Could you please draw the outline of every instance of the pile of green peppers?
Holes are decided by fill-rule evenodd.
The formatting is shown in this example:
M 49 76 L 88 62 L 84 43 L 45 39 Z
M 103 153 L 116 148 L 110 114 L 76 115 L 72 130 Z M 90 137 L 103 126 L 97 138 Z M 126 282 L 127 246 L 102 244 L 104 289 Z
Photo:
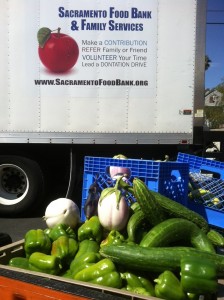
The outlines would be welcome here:
M 64 224 L 57 225 L 50 229 L 31 229 L 25 234 L 24 243 L 24 247 L 25 257 L 14 257 L 9 261 L 9 265 L 15 267 L 48 274 L 61 276 L 72 279 L 124 290 L 124 291 L 134 293 L 145 296 L 152 296 L 168 300 L 176 300 L 199 299 L 200 295 L 205 295 L 204 299 L 211 300 L 217 292 L 218 286 L 215 266 L 205 259 L 198 261 L 192 257 L 181 260 L 180 274 L 175 274 L 167 269 L 161 274 L 149 274 L 145 272 L 124 269 L 124 267 L 117 266 L 111 259 L 101 257 L 99 250 L 100 248 L 110 244 L 119 245 L 123 243 L 133 243 L 128 240 L 124 232 L 113 230 L 107 233 L 101 225 L 97 216 L 94 216 L 79 225 L 76 231 Z

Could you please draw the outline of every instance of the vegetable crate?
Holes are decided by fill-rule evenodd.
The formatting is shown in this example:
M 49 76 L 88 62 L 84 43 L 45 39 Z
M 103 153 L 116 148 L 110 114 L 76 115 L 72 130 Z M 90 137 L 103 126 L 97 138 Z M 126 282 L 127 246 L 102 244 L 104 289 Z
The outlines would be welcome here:
M 187 205 L 189 208 L 201 214 L 207 219 L 209 224 L 220 228 L 224 228 L 224 163 L 217 161 L 182 153 L 178 153 L 177 161 L 180 162 L 189 164 L 189 179 L 190 187 L 188 200 Z
M 99 189 L 99 192 L 108 187 L 114 186 L 116 179 L 111 176 L 113 168 L 113 174 L 117 170 L 118 176 L 120 168 L 126 168 L 126 172 L 130 175 L 127 180 L 130 185 L 135 177 L 137 177 L 144 181 L 148 188 L 185 205 L 187 203 L 188 191 L 188 180 L 189 168 L 188 163 L 170 162 L 160 162 L 151 160 L 133 159 L 119 159 L 100 157 L 94 157 L 86 156 L 84 160 L 84 166 L 83 183 L 82 196 L 81 219 L 83 221 L 85 220 L 84 207 L 89 194 L 89 187 L 96 182 Z M 128 196 L 130 201 L 135 201 L 130 193 Z

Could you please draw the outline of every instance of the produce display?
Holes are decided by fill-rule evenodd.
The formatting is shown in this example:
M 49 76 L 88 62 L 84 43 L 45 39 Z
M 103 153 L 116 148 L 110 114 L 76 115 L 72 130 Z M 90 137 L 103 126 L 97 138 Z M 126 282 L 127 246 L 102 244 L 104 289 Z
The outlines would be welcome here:
M 79 211 L 75 205 L 71 204 L 70 200 L 66 201 L 59 200 L 49 205 L 45 212 L 46 229 L 31 229 L 24 235 L 24 249 L 25 257 L 14 257 L 9 262 L 10 266 L 49 274 L 119 289 L 140 295 L 170 300 L 203 299 L 215 299 L 218 291 L 218 279 L 224 278 L 224 256 L 217 254 L 217 247 L 224 247 L 224 238 L 222 234 L 210 226 L 202 216 L 178 203 L 156 192 L 150 190 L 140 178 L 134 178 L 132 185 L 124 179 L 124 174 L 117 177 L 114 187 L 107 188 L 101 191 L 95 215 L 88 216 L 84 222 L 80 222 Z M 130 192 L 136 201 L 127 201 Z

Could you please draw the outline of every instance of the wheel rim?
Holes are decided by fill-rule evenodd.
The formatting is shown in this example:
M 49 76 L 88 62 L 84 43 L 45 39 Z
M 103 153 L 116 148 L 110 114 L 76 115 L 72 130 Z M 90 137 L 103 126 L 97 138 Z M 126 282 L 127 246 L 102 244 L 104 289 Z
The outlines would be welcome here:
M 16 204 L 20 202 L 24 199 L 28 192 L 29 186 L 29 181 L 27 176 L 25 172 L 19 167 L 15 165 L 11 164 L 4 164 L 0 165 L 0 204 L 5 205 L 12 205 Z

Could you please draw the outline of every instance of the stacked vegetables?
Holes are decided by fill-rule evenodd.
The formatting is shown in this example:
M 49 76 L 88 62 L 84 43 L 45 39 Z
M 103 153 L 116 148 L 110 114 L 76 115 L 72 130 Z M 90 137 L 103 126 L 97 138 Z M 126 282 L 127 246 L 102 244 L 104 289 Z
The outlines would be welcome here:
M 220 233 L 210 228 L 207 222 L 203 217 L 180 204 L 157 193 L 150 191 L 141 179 L 135 178 L 132 185 L 128 184 L 121 176 L 117 178 L 115 187 L 103 190 L 98 203 L 98 214 L 91 217 L 82 223 L 78 223 L 73 229 L 67 224 L 59 223 L 45 230 L 37 229 L 32 229 L 26 233 L 24 241 L 24 250 L 27 257 L 15 258 L 10 259 L 9 265 L 49 274 L 62 276 L 76 280 L 124 290 L 146 296 L 155 296 L 159 298 L 171 300 L 192 299 L 199 299 L 200 295 L 204 295 L 205 299 L 215 299 L 218 287 L 218 278 L 224 278 L 224 257 L 216 253 L 216 246 L 224 247 L 224 238 Z M 133 203 L 127 203 L 126 196 L 130 192 L 137 201 Z

